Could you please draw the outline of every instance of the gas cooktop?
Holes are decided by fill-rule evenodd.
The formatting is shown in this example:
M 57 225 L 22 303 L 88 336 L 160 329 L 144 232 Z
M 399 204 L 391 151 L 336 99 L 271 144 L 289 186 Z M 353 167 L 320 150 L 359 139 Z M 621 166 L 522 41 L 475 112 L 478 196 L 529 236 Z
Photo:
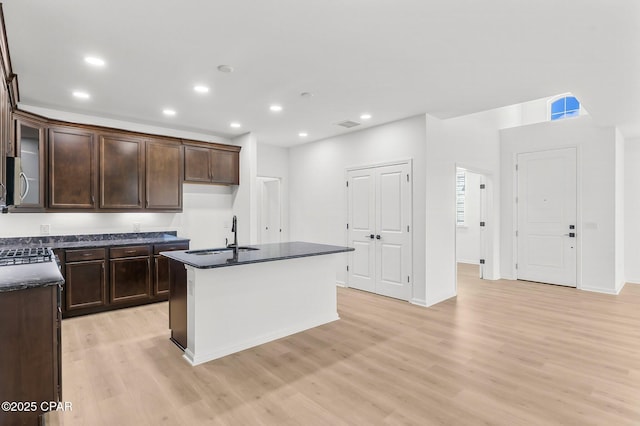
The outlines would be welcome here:
M 38 247 L 36 248 L 0 249 L 0 266 L 28 264 L 43 263 L 52 261 L 53 257 L 51 249 L 42 247 Z

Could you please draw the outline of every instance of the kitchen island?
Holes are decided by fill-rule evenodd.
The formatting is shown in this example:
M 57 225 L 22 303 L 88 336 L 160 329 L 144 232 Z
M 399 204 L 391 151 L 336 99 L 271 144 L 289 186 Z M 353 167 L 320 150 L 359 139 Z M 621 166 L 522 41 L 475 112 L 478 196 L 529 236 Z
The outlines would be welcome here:
M 336 263 L 339 259 L 339 254 L 354 250 L 348 247 L 299 242 L 282 243 L 258 245 L 249 247 L 178 251 L 160 253 L 172 260 L 172 274 L 179 274 L 175 266 L 186 268 L 187 279 L 186 298 L 186 341 L 181 344 L 185 349 L 184 356 L 193 366 L 339 319 L 336 297 Z M 170 315 L 177 315 L 172 303 L 180 304 L 185 298 L 180 294 L 170 294 Z

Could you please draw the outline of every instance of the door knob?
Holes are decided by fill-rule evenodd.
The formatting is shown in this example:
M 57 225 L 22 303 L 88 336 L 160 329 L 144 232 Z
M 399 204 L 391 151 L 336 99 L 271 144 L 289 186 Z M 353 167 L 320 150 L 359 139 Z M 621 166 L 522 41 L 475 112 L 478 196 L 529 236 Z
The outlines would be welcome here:
M 374 234 L 370 234 L 369 238 L 372 239 L 374 239 L 375 235 Z
M 575 238 L 576 234 L 572 232 L 571 233 L 565 234 L 564 235 L 564 236 L 568 236 L 572 238 Z
M 380 240 L 381 238 L 381 236 L 380 235 L 376 235 L 376 239 Z

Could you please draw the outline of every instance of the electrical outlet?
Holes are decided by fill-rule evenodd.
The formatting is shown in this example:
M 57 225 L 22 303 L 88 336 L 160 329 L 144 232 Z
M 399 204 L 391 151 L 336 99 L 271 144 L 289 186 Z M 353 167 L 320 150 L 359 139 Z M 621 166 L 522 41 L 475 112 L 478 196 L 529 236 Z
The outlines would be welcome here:
M 43 235 L 49 235 L 50 233 L 50 225 L 48 224 L 41 224 L 40 227 L 40 234 Z
M 138 222 L 134 222 L 133 225 L 133 231 L 136 232 L 140 232 L 141 226 L 142 225 Z

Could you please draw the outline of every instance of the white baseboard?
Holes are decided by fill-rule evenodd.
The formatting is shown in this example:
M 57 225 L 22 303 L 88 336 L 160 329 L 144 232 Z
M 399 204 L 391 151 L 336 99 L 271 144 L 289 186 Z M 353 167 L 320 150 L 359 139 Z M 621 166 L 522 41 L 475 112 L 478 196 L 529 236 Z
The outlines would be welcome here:
M 343 281 L 336 281 L 336 286 L 340 287 L 345 288 L 347 287 L 346 283 Z
M 457 296 L 458 295 L 454 292 L 441 298 L 433 301 L 428 302 L 427 307 L 430 307 L 447 300 Z
M 427 307 L 427 305 L 426 300 L 422 299 L 413 298 L 409 300 L 410 303 L 415 305 L 423 307 Z
M 626 284 L 628 284 L 639 285 L 640 283 L 640 282 L 632 281 L 626 281 L 625 285 Z
M 475 265 L 479 265 L 479 260 L 474 260 L 458 259 L 457 262 L 458 263 L 470 264 Z
M 622 289 L 622 286 L 620 289 L 616 290 L 608 289 L 598 288 L 580 287 L 580 290 L 599 293 L 604 294 L 614 295 L 618 295 L 619 293 Z

